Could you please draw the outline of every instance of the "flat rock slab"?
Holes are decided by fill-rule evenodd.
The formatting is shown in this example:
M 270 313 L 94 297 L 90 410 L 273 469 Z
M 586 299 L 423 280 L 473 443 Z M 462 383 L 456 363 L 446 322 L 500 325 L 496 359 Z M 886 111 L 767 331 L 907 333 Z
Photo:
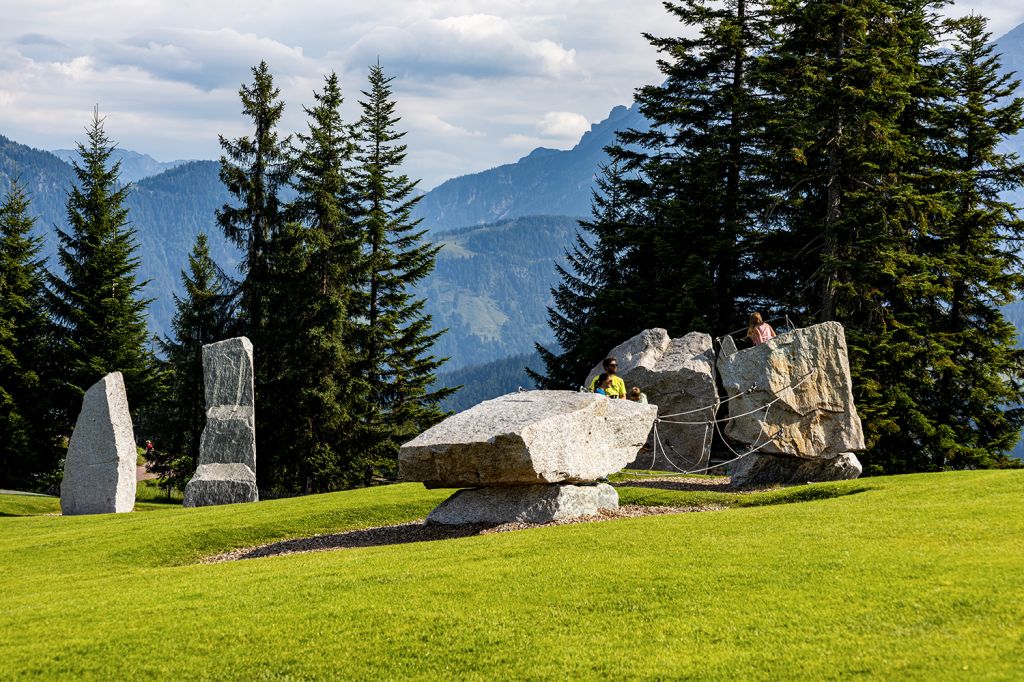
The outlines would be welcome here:
M 731 400 L 728 406 L 730 419 L 725 426 L 725 435 L 733 441 L 754 446 L 773 440 L 758 453 L 791 455 L 806 458 L 831 459 L 842 453 L 863 450 L 865 446 L 861 422 L 854 403 L 844 330 L 838 322 L 828 322 L 782 334 L 767 342 L 752 348 L 721 355 L 718 360 L 718 369 L 724 389 Z M 768 410 L 760 409 L 777 398 Z
M 713 435 L 705 422 L 713 420 L 719 404 L 711 336 L 693 331 L 680 338 L 672 339 L 664 328 L 647 329 L 608 352 L 618 361 L 618 372 L 629 390 L 636 385 L 645 393 L 650 403 L 657 405 L 660 416 L 687 413 L 658 424 L 660 443 L 657 460 L 652 458 L 653 446 L 630 464 L 630 468 L 669 470 L 702 466 L 709 456 Z M 586 386 L 592 378 L 604 370 L 599 363 L 588 376 Z M 670 423 L 673 421 L 695 422 L 686 424 Z M 672 463 L 663 460 L 667 457 Z
M 247 466 L 240 464 L 233 464 L 213 463 L 198 466 L 196 473 L 186 486 L 183 507 L 197 507 L 259 501 L 255 474 Z
M 597 394 L 562 391 L 529 391 L 510 394 L 484 402 L 446 419 L 402 446 L 399 454 L 400 478 L 406 481 L 423 481 L 427 487 L 465 487 L 594 481 L 618 471 L 634 459 L 647 438 L 657 414 L 656 406 L 611 399 Z
M 68 448 L 61 485 L 61 507 L 63 515 L 76 515 L 131 512 L 134 508 L 136 493 L 136 473 L 137 451 L 123 378 L 119 371 L 107 375 L 85 393 L 81 409 Z
M 427 519 L 428 523 L 452 525 L 481 523 L 492 524 L 515 523 L 545 523 L 587 516 L 593 516 L 604 510 L 618 509 L 618 494 L 612 486 L 602 483 L 593 485 L 556 484 L 552 485 L 530 485 L 491 487 L 458 491 L 431 512 Z
M 765 454 L 758 452 L 747 456 L 735 463 L 731 476 L 730 486 L 737 488 L 776 485 L 790 485 L 819 482 L 856 479 L 862 472 L 862 466 L 854 453 L 844 453 L 828 459 L 803 459 L 785 455 Z

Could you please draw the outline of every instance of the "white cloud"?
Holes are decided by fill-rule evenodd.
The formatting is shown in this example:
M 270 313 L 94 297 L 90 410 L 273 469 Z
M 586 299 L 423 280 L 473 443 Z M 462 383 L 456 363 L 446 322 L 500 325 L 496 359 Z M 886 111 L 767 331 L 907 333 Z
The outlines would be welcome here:
M 302 104 L 309 104 L 326 71 L 338 70 L 346 96 L 345 115 L 351 121 L 358 113 L 359 90 L 365 87 L 366 66 L 379 58 L 387 73 L 397 76 L 393 86 L 409 149 L 408 173 L 430 187 L 449 177 L 509 162 L 539 146 L 566 148 L 615 105 L 630 103 L 634 88 L 663 79 L 655 66 L 656 54 L 640 34 L 676 35 L 681 29 L 657 0 L 377 0 L 373 3 L 350 0 L 271 0 L 246 4 L 224 0 L 89 0 L 4 0 L 0 36 L 0 134 L 43 148 L 69 147 L 79 138 L 96 101 L 107 116 L 107 131 L 124 146 L 162 158 L 217 158 L 217 133 L 234 136 L 246 131 L 237 96 L 238 85 L 251 79 L 249 67 L 266 58 L 287 105 L 282 127 L 290 131 L 305 128 Z M 1024 19 L 1019 0 L 975 0 L 957 3 L 950 12 L 977 10 L 993 18 L 992 31 L 998 36 Z
M 464 76 L 474 78 L 499 78 L 520 75 L 555 77 L 577 72 L 576 52 L 547 39 L 532 40 L 523 36 L 512 22 L 502 17 L 489 14 L 473 14 L 417 21 L 405 26 L 383 26 L 375 28 L 358 40 L 345 55 L 345 62 L 356 64 L 372 63 L 378 58 L 399 72 L 414 77 L 436 78 L 450 76 Z
M 578 113 L 562 111 L 547 112 L 537 125 L 538 130 L 545 136 L 560 138 L 568 138 L 575 141 L 590 129 L 590 124 L 584 116 Z

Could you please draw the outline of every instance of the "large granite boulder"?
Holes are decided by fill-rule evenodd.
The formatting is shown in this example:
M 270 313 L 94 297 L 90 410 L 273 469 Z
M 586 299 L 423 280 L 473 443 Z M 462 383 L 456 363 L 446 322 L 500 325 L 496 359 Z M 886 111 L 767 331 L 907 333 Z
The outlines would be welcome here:
M 623 400 L 613 400 L 597 394 L 562 391 L 531 391 L 510 394 L 484 402 L 446 419 L 402 446 L 399 454 L 400 476 L 405 481 L 423 481 L 427 487 L 468 487 L 592 481 L 618 471 L 634 459 L 646 440 L 657 414 L 657 407 Z
M 843 453 L 830 458 L 807 459 L 786 455 L 764 454 L 758 452 L 749 455 L 736 462 L 730 474 L 730 484 L 734 487 L 757 487 L 769 485 L 793 485 L 815 482 L 856 479 L 862 472 L 862 466 L 854 453 Z
M 119 371 L 108 375 L 91 387 L 84 395 L 81 409 L 68 448 L 61 485 L 61 507 L 63 515 L 75 515 L 132 512 L 135 500 L 137 451 L 123 378 Z
M 654 447 L 646 448 L 629 467 L 636 468 L 666 470 L 691 469 L 705 465 L 708 459 L 713 435 L 707 422 L 714 419 L 719 403 L 715 374 L 715 358 L 710 335 L 694 332 L 672 340 L 665 329 L 647 329 L 607 353 L 618 360 L 618 374 L 623 378 L 628 390 L 637 385 L 645 393 L 650 403 L 658 406 L 659 416 L 673 415 L 658 424 L 659 445 L 656 460 Z M 586 378 L 586 385 L 604 369 L 599 363 Z
M 618 509 L 618 494 L 612 486 L 600 483 L 595 485 L 551 484 L 491 487 L 463 490 L 457 492 L 432 511 L 426 522 L 452 525 L 456 524 L 479 523 L 496 524 L 517 522 L 542 523 L 585 516 L 593 516 L 604 510 Z
M 718 369 L 722 384 L 729 398 L 729 420 L 725 426 L 725 434 L 730 440 L 753 447 L 767 443 L 757 453 L 786 455 L 808 459 L 831 459 L 841 454 L 865 449 L 864 436 L 854 402 L 844 331 L 840 323 L 828 322 L 782 334 L 763 344 L 747 349 L 721 354 L 718 360 Z M 770 408 L 761 410 L 772 401 Z
M 186 487 L 183 506 L 188 507 L 258 501 L 255 473 L 256 461 L 254 369 L 252 344 L 246 337 L 238 337 L 203 346 L 204 384 L 207 410 L 206 415 L 207 422 L 201 437 L 199 463 L 196 474 Z

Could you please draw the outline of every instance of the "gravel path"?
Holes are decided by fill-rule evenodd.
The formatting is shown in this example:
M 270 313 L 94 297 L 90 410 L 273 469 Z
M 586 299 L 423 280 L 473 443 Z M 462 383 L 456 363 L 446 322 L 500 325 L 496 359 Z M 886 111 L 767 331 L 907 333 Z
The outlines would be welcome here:
M 471 524 L 452 526 L 425 523 L 421 521 L 391 526 L 375 527 L 336 534 L 322 535 L 279 542 L 251 548 L 245 548 L 205 558 L 200 563 L 213 563 L 321 551 L 400 544 L 449 539 L 520 530 L 548 525 L 564 525 L 657 515 L 719 510 L 724 507 L 713 505 L 678 507 L 651 507 L 635 505 L 625 505 L 616 510 L 603 512 L 599 515 L 554 522 L 547 524 L 513 523 L 499 525 Z
M 780 486 L 772 486 L 732 488 L 728 477 L 705 478 L 685 477 L 661 477 L 655 476 L 641 479 L 631 479 L 615 483 L 615 487 L 629 487 L 650 488 L 677 491 L 688 491 L 721 492 L 743 495 L 777 489 Z

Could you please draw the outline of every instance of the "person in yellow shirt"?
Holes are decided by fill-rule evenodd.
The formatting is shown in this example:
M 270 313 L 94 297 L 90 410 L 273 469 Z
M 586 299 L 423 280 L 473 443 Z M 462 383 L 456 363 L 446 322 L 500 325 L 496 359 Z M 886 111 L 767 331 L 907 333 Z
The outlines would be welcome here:
M 616 357 L 608 357 L 603 362 L 603 367 L 611 382 L 610 386 L 605 389 L 605 394 L 614 399 L 625 399 L 627 395 L 627 390 L 623 379 L 616 374 L 618 366 Z M 590 383 L 589 388 L 590 392 L 595 392 L 599 376 L 595 376 Z

